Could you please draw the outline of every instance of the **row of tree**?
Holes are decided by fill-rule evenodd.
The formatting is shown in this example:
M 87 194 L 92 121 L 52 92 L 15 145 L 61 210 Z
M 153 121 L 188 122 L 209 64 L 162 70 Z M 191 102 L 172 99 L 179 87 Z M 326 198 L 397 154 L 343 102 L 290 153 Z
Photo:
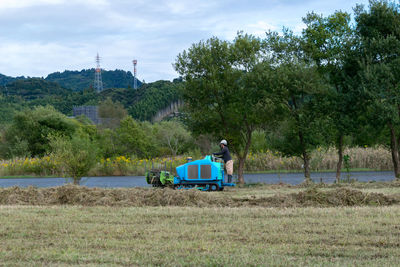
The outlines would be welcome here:
M 195 134 L 211 134 L 217 137 L 228 139 L 231 149 L 237 154 L 239 162 L 239 181 L 243 183 L 243 174 L 244 164 L 252 142 L 252 137 L 255 131 L 266 131 L 269 146 L 287 155 L 301 157 L 304 162 L 304 174 L 306 179 L 310 179 L 310 151 L 321 145 L 335 145 L 338 152 L 337 177 L 339 181 L 343 158 L 343 150 L 346 140 L 351 139 L 355 144 L 370 145 L 376 143 L 390 144 L 392 154 L 395 177 L 400 178 L 399 146 L 400 134 L 400 6 L 394 2 L 371 0 L 368 7 L 357 5 L 354 9 L 354 23 L 350 14 L 339 11 L 327 17 L 310 12 L 303 20 L 306 27 L 299 36 L 285 28 L 282 33 L 268 31 L 264 39 L 241 33 L 231 42 L 214 38 L 194 44 L 187 50 L 178 55 L 175 64 L 175 68 L 185 82 L 183 97 L 186 104 L 187 124 Z

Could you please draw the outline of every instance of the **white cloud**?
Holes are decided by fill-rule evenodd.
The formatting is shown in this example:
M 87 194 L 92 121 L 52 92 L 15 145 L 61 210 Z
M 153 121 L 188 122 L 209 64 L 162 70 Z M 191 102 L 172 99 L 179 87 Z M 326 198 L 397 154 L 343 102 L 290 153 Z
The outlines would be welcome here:
M 265 37 L 265 33 L 270 30 L 273 31 L 281 30 L 276 27 L 278 26 L 272 24 L 265 21 L 259 21 L 255 24 L 249 24 L 246 28 L 246 32 L 247 32 L 259 37 Z
M 306 28 L 306 25 L 302 22 L 298 24 L 293 27 L 292 29 L 295 34 L 299 34 L 303 32 L 302 31 Z
M 20 8 L 25 8 L 34 6 L 47 5 L 56 5 L 61 4 L 65 2 L 65 0 L 1 0 L 0 3 L 0 9 Z
M 203 1 L 181 0 L 166 0 L 165 5 L 168 11 L 173 14 L 180 15 L 178 16 L 185 15 L 189 15 L 209 10 L 216 6 L 216 3 L 213 1 Z
M 110 4 L 108 0 L 82 0 L 84 1 L 78 0 L 1 0 L 0 3 L 0 9 L 21 8 L 26 8 L 36 6 L 57 5 L 64 4 L 85 5 L 94 7 L 105 6 L 109 6 L 109 3 Z
M 106 69 L 117 69 L 132 70 L 132 58 L 138 59 L 138 77 L 147 81 L 162 79 L 171 79 L 177 76 L 171 65 L 174 61 L 177 55 L 192 44 L 214 36 L 229 40 L 235 39 L 238 30 L 261 37 L 269 30 L 281 30 L 285 25 L 299 34 L 304 26 L 301 19 L 309 11 L 314 10 L 319 13 L 329 14 L 340 8 L 350 12 L 356 2 L 369 2 L 365 0 L 348 0 L 328 1 L 306 0 L 302 1 L 284 0 L 256 0 L 252 1 L 236 0 L 201 1 L 183 0 L 0 0 L 0 73 L 7 75 L 44 76 L 54 71 L 75 70 L 95 67 L 94 57 L 98 51 L 103 59 L 102 67 Z
M 80 4 L 86 5 L 94 7 L 103 6 L 109 6 L 112 4 L 108 1 L 110 0 L 83 0 L 85 1 L 79 0 L 70 0 L 67 2 L 70 2 Z
M 51 43 L 43 44 L 34 42 L 32 43 L 15 43 L 8 42 L 0 44 L 0 58 L 2 59 L 0 62 L 0 73 L 16 76 L 24 75 L 29 76 L 45 76 L 49 73 L 56 71 L 62 71 L 68 69 L 75 70 L 73 69 L 89 68 L 93 66 L 94 56 L 87 52 L 93 49 L 88 47 L 85 45 L 76 44 L 76 47 L 69 47 Z

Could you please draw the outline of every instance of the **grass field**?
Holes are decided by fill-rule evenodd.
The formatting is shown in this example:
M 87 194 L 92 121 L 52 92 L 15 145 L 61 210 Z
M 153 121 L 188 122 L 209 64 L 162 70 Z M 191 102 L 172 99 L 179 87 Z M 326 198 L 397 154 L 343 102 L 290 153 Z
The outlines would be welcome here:
M 303 207 L 265 207 L 248 204 L 249 199 L 260 200 L 300 194 L 309 189 L 301 187 L 271 185 L 236 188 L 220 193 L 212 193 L 192 191 L 154 190 L 112 190 L 88 189 L 71 186 L 58 190 L 45 191 L 6 189 L 0 189 L 0 203 L 15 200 L 17 193 L 38 200 L 34 195 L 50 196 L 63 192 L 62 198 L 74 191 L 78 191 L 70 198 L 86 205 L 0 205 L 0 265 L 25 266 L 51 265 L 134 266 L 162 265 L 171 266 L 303 266 L 395 266 L 400 264 L 400 206 L 397 202 L 388 206 L 373 206 L 381 203 L 361 203 L 369 206 Z M 392 197 L 400 195 L 400 183 L 359 183 L 351 186 L 354 192 L 362 192 L 362 198 L 377 192 Z M 137 207 L 116 205 L 120 202 L 104 202 L 114 206 L 92 205 L 90 198 L 95 196 L 109 199 L 109 194 L 118 195 L 120 199 L 129 198 L 129 193 L 135 193 L 138 199 L 151 198 L 153 202 L 134 201 L 128 202 Z M 320 197 L 322 193 L 337 192 L 341 193 L 353 191 L 338 191 L 334 185 L 309 191 Z M 169 202 L 162 202 L 154 197 L 155 193 L 170 198 Z M 187 201 L 187 206 L 168 205 L 174 201 Z M 196 200 L 204 201 L 201 208 L 196 206 Z M 313 200 L 309 205 L 319 204 Z M 215 201 L 217 205 L 213 206 L 211 202 Z
M 295 209 L 263 208 L 201 208 L 159 207 L 126 208 L 63 206 L 41 207 L 23 206 L 1 206 L 0 211 L 0 235 L 2 241 L 0 245 L 0 257 L 2 264 L 31 266 L 42 265 L 141 265 L 167 265 L 171 266 L 184 265 L 232 265 L 236 266 L 273 265 L 295 266 L 304 265 L 329 266 L 359 265 L 370 266 L 394 266 L 400 264 L 400 207 L 383 207 L 299 208 Z

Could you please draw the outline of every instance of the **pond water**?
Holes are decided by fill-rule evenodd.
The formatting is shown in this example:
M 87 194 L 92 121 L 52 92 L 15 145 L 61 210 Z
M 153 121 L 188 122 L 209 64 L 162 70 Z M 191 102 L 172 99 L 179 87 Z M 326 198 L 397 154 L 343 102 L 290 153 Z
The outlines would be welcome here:
M 117 187 L 146 187 L 150 186 L 146 182 L 144 176 L 114 176 L 110 177 L 92 177 L 82 178 L 80 184 L 85 186 L 92 187 L 114 188 Z M 295 185 L 301 183 L 304 179 L 303 173 L 289 173 L 275 174 L 258 173 L 256 174 L 245 174 L 245 179 L 246 183 L 259 183 L 276 184 L 280 182 Z M 11 179 L 0 179 L 0 187 L 7 187 L 16 186 L 25 187 L 29 186 L 42 187 L 47 187 L 60 186 L 72 182 L 72 179 L 60 178 L 13 178 Z M 392 171 L 381 171 L 377 172 L 371 171 L 366 172 L 358 172 L 342 173 L 342 179 L 346 179 L 348 175 L 350 179 L 354 179 L 361 182 L 376 181 L 390 181 L 394 179 L 394 175 Z M 323 173 L 312 173 L 311 177 L 314 182 L 334 183 L 335 178 L 335 172 L 325 172 Z

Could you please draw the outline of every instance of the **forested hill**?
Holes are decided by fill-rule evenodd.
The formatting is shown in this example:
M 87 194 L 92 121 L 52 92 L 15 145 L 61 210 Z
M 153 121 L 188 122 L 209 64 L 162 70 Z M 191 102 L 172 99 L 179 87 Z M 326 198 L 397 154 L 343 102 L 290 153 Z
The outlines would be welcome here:
M 49 74 L 45 79 L 49 81 L 55 82 L 66 88 L 70 89 L 74 91 L 81 91 L 89 88 L 93 86 L 94 77 L 95 69 L 85 69 L 87 70 L 75 71 L 71 71 L 57 72 Z M 122 70 L 111 70 L 113 71 L 102 70 L 101 75 L 102 75 L 103 89 L 112 88 L 124 88 L 133 87 L 134 81 L 134 77 L 130 71 L 127 72 Z M 137 81 L 138 87 L 140 87 L 143 82 Z
M 60 97 L 68 95 L 71 91 L 62 87 L 57 83 L 47 81 L 41 78 L 28 78 L 30 79 L 15 80 L 6 86 L 0 87 L 0 91 L 3 95 L 8 96 L 17 96 L 23 99 L 28 101 L 30 100 L 41 99 L 52 96 L 60 96 Z
M 7 76 L 2 74 L 0 74 L 0 86 L 4 86 L 16 80 L 23 79 L 24 79 L 26 78 L 22 76 L 14 78 L 14 77 Z
M 102 92 L 103 99 L 110 97 L 114 101 L 121 102 L 128 111 L 128 113 L 138 120 L 151 120 L 156 115 L 158 111 L 167 107 L 170 103 L 175 102 L 180 98 L 180 88 L 183 84 L 180 80 L 176 79 L 174 82 L 166 81 L 158 81 L 153 83 L 145 84 L 137 90 L 127 89 L 113 89 Z
M 81 91 L 93 87 L 95 69 L 86 69 L 79 71 L 71 71 L 67 70 L 63 72 L 55 72 L 48 75 L 45 79 L 47 81 L 58 83 L 60 86 L 73 91 Z M 103 87 L 104 89 L 113 88 L 126 88 L 133 87 L 134 82 L 134 78 L 131 72 L 117 69 L 108 71 L 103 69 L 101 73 L 102 75 Z M 0 74 L 0 86 L 7 86 L 17 80 L 30 79 L 23 76 L 17 77 L 12 77 Z M 143 84 L 139 79 L 137 82 L 139 88 Z
M 92 88 L 80 91 L 75 91 L 65 88 L 54 82 L 51 82 L 41 78 L 26 78 L 22 80 L 15 80 L 5 86 L 0 86 L 0 126 L 9 122 L 12 118 L 13 114 L 18 111 L 28 107 L 51 105 L 61 112 L 67 115 L 72 115 L 72 110 L 74 106 L 87 105 L 97 105 L 102 101 L 109 97 L 115 102 L 117 101 L 121 103 L 131 116 L 140 120 L 151 120 L 158 111 L 163 109 L 171 103 L 177 101 L 180 97 L 180 88 L 183 83 L 177 79 L 173 82 L 167 81 L 159 81 L 152 83 L 144 84 L 136 90 L 132 88 L 115 88 L 107 89 L 100 93 L 96 93 Z

